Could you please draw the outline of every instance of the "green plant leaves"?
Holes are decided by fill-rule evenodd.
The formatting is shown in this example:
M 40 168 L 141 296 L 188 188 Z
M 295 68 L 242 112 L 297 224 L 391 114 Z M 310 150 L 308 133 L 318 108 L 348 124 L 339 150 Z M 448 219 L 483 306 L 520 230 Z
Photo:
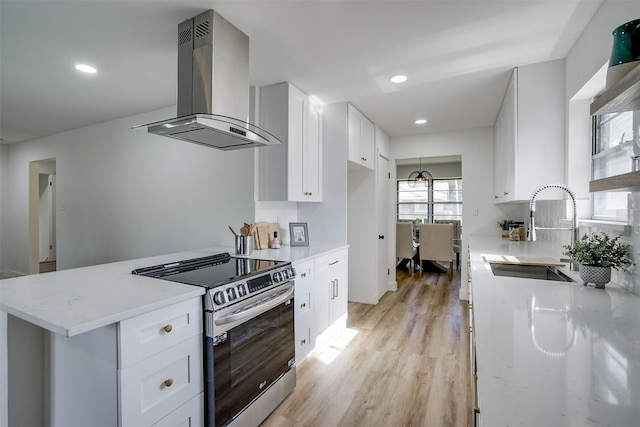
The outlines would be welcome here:
M 586 265 L 605 267 L 610 267 L 620 270 L 626 267 L 634 264 L 629 255 L 632 246 L 628 244 L 619 243 L 620 235 L 612 238 L 604 233 L 600 232 L 589 235 L 585 234 L 582 238 L 575 242 L 573 247 L 566 245 L 562 247 L 566 250 L 563 253 L 572 259 Z

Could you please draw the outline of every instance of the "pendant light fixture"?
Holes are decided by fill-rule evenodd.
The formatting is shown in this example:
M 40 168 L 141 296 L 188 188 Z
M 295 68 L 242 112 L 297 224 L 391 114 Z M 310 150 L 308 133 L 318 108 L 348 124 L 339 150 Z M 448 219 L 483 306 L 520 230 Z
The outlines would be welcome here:
M 421 163 L 421 158 L 419 159 L 420 165 L 418 170 L 411 173 L 408 178 L 408 183 L 409 187 L 413 188 L 418 187 L 429 187 L 433 178 L 432 174 L 425 170 L 422 170 Z

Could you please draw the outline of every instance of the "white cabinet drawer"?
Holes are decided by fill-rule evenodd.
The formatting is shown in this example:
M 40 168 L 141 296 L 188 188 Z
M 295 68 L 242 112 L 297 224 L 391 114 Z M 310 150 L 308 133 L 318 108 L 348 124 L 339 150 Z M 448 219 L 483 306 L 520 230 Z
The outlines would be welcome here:
M 203 391 L 203 379 L 201 373 L 203 363 L 202 358 L 203 350 L 202 335 L 197 335 L 190 339 L 130 367 L 120 371 L 121 418 L 123 427 L 129 427 L 148 426 L 159 420 Z
M 204 425 L 203 409 L 204 393 L 201 393 L 153 425 L 153 427 L 200 427 Z
M 189 338 L 202 333 L 202 311 L 201 298 L 197 297 L 174 305 L 121 321 L 119 326 L 120 354 L 119 367 L 123 369 L 135 363 Z
M 311 329 L 312 320 L 311 313 L 307 313 L 295 318 L 295 335 L 296 339 L 295 352 L 296 364 L 299 365 L 307 356 L 310 353 L 314 346 Z

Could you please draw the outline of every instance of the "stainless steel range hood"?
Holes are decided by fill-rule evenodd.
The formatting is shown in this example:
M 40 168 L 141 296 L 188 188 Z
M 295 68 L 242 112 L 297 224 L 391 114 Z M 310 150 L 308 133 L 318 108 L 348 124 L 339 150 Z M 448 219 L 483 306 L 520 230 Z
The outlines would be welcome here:
M 248 122 L 249 110 L 249 37 L 215 11 L 209 10 L 181 23 L 178 28 L 178 74 L 177 117 L 140 126 L 150 133 L 226 150 L 272 145 L 281 143 L 275 136 Z

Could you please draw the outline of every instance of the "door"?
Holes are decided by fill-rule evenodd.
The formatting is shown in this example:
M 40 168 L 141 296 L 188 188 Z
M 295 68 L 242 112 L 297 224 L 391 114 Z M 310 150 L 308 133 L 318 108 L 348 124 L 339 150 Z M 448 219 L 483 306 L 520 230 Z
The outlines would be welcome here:
M 378 217 L 377 221 L 378 235 L 378 251 L 377 298 L 381 298 L 388 289 L 389 276 L 390 274 L 388 259 L 388 247 L 389 235 L 388 231 L 389 217 L 389 206 L 390 202 L 389 198 L 390 168 L 390 164 L 389 159 L 378 153 L 377 178 L 376 192 Z
M 36 274 L 56 270 L 56 211 L 55 185 L 56 163 L 55 158 L 29 162 L 29 184 L 28 188 L 29 212 L 29 274 Z

